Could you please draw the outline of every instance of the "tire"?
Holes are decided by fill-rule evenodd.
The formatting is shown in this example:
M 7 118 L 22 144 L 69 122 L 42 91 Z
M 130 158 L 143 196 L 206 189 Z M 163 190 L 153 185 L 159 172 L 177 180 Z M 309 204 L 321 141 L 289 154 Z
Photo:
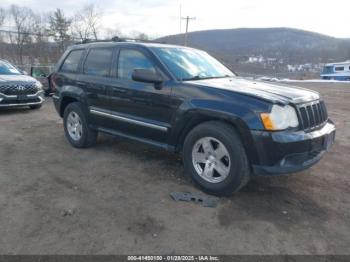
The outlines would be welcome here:
M 220 196 L 226 196 L 238 191 L 250 181 L 250 169 L 245 150 L 238 135 L 232 126 L 216 121 L 211 121 L 199 125 L 189 132 L 184 142 L 183 153 L 183 162 L 186 173 L 190 175 L 195 184 L 207 193 Z M 213 154 L 208 154 L 212 148 Z
M 90 147 L 94 145 L 97 139 L 98 131 L 91 129 L 88 125 L 86 114 L 84 113 L 83 106 L 80 102 L 74 102 L 69 104 L 64 111 L 64 115 L 63 119 L 65 134 L 67 139 L 73 147 L 78 148 L 85 148 Z
M 34 105 L 28 106 L 31 108 L 29 109 L 35 110 L 36 109 L 40 109 L 42 106 L 42 104 L 37 104 L 39 105 Z

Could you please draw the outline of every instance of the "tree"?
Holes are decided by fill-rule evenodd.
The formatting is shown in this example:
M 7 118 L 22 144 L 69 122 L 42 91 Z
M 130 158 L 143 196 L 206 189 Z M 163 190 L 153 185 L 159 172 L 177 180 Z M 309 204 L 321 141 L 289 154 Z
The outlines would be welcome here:
M 118 29 L 114 28 L 108 28 L 104 29 L 104 38 L 109 40 L 113 38 L 114 37 L 122 37 L 122 33 Z M 115 27 L 117 27 L 116 25 Z
M 6 14 L 6 11 L 2 8 L 0 8 L 0 26 L 2 26 L 4 22 Z
M 11 43 L 16 45 L 16 51 L 18 59 L 20 64 L 23 64 L 23 57 L 24 47 L 26 43 L 30 43 L 32 41 L 31 37 L 32 29 L 35 28 L 36 20 L 37 18 L 31 9 L 26 7 L 20 7 L 16 5 L 11 5 L 9 11 L 10 18 L 12 18 L 15 29 L 15 37 L 10 33 L 10 39 Z
M 0 9 L 0 26 L 2 26 L 4 22 L 6 17 L 6 13 L 5 9 L 1 8 Z M 2 40 L 2 34 L 0 34 L 0 43 Z
M 49 16 L 49 33 L 53 35 L 55 40 L 55 41 L 59 43 L 59 46 L 60 52 L 63 52 L 65 48 L 65 43 L 66 43 L 70 40 L 70 36 L 68 33 L 69 29 L 73 20 L 66 18 L 62 10 L 58 8 L 54 13 Z
M 32 27 L 33 36 L 32 38 L 34 43 L 29 47 L 25 49 L 29 51 L 29 55 L 34 63 L 48 63 L 54 56 L 53 52 L 50 48 L 50 43 L 48 34 L 47 25 L 49 21 L 49 15 L 47 14 L 43 14 L 41 15 L 36 15 L 35 18 L 35 23 L 33 29 Z M 58 53 L 61 54 L 60 50 Z
M 139 33 L 138 35 L 137 33 L 136 39 L 143 40 L 149 40 L 149 36 L 147 34 L 143 33 Z
M 98 35 L 100 28 L 100 23 L 102 15 L 102 13 L 98 10 L 96 6 L 92 4 L 88 4 L 90 5 L 87 5 L 81 10 L 75 14 L 72 25 L 72 34 L 76 37 L 81 39 L 82 40 L 93 38 L 96 40 L 98 39 Z
M 129 34 L 129 37 L 140 40 L 150 40 L 150 37 L 145 33 L 138 31 L 135 30 L 133 31 Z
M 95 39 L 96 41 L 98 38 L 98 30 L 100 25 L 100 21 L 102 16 L 102 13 L 98 10 L 96 6 L 92 4 L 85 6 L 83 10 L 86 15 L 86 16 L 85 20 L 87 25 L 90 29 L 91 33 Z

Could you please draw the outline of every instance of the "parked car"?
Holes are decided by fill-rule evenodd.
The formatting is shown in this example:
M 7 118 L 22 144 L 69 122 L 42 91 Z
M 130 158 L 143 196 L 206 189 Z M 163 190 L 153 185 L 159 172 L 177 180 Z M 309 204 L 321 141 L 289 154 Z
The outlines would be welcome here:
M 28 106 L 32 109 L 37 109 L 41 107 L 44 100 L 42 96 L 43 92 L 41 83 L 33 78 L 24 74 L 6 60 L 0 60 L 0 107 L 15 107 Z
M 307 168 L 318 162 L 333 143 L 335 138 L 335 126 L 328 117 L 325 103 L 318 93 L 310 90 L 242 79 L 238 77 L 206 52 L 186 47 L 152 43 L 126 42 L 97 42 L 72 46 L 63 55 L 50 78 L 50 86 L 54 90 L 53 101 L 58 113 L 63 119 L 65 135 L 72 146 L 78 148 L 88 147 L 94 144 L 99 132 L 143 142 L 174 152 L 182 152 L 184 169 L 205 192 L 218 195 L 226 195 L 241 189 L 254 175 L 275 175 L 296 172 Z

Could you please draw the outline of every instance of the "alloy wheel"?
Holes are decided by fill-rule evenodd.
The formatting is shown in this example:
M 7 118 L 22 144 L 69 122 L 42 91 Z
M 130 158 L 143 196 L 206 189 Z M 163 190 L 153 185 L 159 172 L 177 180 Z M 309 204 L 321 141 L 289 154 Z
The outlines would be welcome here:
M 217 183 L 221 182 L 226 179 L 229 174 L 231 165 L 231 161 L 230 156 L 227 149 L 223 143 L 217 139 L 212 137 L 203 137 L 196 142 L 193 147 L 192 152 L 192 162 L 195 169 L 198 175 L 202 178 L 208 182 L 213 183 Z
M 67 119 L 67 128 L 69 135 L 73 140 L 78 141 L 81 139 L 83 131 L 82 130 L 82 122 L 79 116 L 76 112 L 73 111 L 69 113 Z

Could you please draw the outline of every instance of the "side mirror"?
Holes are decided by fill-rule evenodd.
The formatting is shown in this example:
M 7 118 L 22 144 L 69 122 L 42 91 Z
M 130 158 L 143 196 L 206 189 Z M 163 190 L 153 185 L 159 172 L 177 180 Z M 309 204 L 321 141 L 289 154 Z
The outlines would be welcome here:
M 155 88 L 158 89 L 160 89 L 161 84 L 163 81 L 163 79 L 161 75 L 151 70 L 145 69 L 135 69 L 132 74 L 132 79 L 135 81 L 147 83 L 151 83 L 155 84 Z

